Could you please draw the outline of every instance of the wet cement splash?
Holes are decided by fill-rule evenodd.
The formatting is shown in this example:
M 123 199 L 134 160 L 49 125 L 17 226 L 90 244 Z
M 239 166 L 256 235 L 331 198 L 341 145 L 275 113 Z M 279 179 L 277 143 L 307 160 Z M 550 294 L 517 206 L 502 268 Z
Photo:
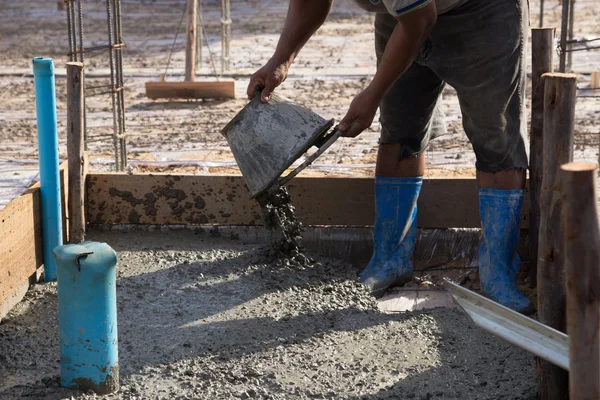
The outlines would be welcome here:
M 291 201 L 290 195 L 286 187 L 280 187 L 276 190 L 268 191 L 258 197 L 257 200 L 260 206 L 265 226 L 270 231 L 270 243 L 264 254 L 270 262 L 282 261 L 297 266 L 307 266 L 313 263 L 312 259 L 304 254 L 304 250 L 302 244 L 302 225 L 295 213 L 295 209 Z

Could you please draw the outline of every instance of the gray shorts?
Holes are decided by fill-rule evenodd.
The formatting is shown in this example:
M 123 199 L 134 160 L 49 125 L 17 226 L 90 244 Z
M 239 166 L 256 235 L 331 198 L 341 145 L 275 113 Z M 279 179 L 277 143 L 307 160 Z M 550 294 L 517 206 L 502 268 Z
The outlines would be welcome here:
M 457 93 L 462 113 L 464 129 L 475 151 L 477 169 L 484 172 L 495 172 L 511 169 L 524 169 L 528 168 L 527 151 L 527 132 L 525 98 L 525 58 L 529 19 L 527 0 L 469 0 L 463 5 L 439 16 L 437 22 L 414 63 L 395 83 L 380 105 L 382 131 L 380 142 L 384 144 L 401 144 L 401 159 L 416 156 L 425 150 L 430 140 L 444 133 L 445 129 L 441 107 L 441 93 L 446 83 L 454 87 Z M 396 23 L 394 17 L 380 12 L 375 19 L 375 41 L 377 57 L 379 61 Z

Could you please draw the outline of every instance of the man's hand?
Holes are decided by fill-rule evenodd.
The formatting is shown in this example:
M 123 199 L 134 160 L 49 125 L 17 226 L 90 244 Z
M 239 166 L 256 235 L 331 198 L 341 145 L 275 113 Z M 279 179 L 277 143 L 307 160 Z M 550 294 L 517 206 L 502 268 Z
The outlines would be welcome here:
M 289 67 L 287 62 L 277 62 L 272 58 L 261 68 L 252 75 L 247 90 L 247 94 L 249 99 L 253 98 L 257 90 L 262 89 L 261 97 L 261 101 L 265 103 L 269 101 L 269 97 L 272 91 L 280 85 L 286 79 Z
M 354 98 L 345 117 L 342 119 L 337 128 L 342 132 L 342 137 L 355 137 L 371 126 L 381 99 L 380 95 L 375 94 L 367 87 Z

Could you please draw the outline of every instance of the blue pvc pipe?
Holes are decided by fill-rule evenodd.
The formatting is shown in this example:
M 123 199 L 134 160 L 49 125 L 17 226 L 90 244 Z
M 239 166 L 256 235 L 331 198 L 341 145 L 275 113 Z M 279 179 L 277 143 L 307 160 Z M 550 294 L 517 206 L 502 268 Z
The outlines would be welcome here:
M 56 110 L 54 68 L 52 59 L 37 57 L 33 59 L 33 68 L 35 87 L 40 174 L 40 195 L 43 238 L 44 270 L 44 278 L 46 282 L 56 280 L 56 264 L 51 251 L 57 246 L 62 245 L 62 217 L 61 210 L 57 123 Z
M 54 255 L 57 260 L 60 345 L 61 385 L 65 387 L 76 387 L 84 390 L 91 389 L 100 395 L 115 392 L 119 389 L 116 290 L 116 276 L 117 256 L 114 250 L 105 243 L 91 242 L 84 242 L 80 244 L 71 244 L 54 248 Z

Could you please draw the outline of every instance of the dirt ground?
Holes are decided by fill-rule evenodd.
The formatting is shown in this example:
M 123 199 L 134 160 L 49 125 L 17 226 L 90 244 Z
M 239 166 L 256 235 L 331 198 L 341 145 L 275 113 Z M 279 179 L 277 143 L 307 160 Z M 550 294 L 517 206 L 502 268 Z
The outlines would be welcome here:
M 115 248 L 119 257 L 117 290 L 121 389 L 118 394 L 102 397 L 108 399 L 428 399 L 533 399 L 536 395 L 535 365 L 533 356 L 478 329 L 459 310 L 443 308 L 407 313 L 382 313 L 357 280 L 357 270 L 344 263 L 323 259 L 309 267 L 276 267 L 263 263 L 258 246 L 199 232 L 94 232 L 89 236 L 94 240 L 105 241 Z M 23 398 L 56 399 L 70 398 L 91 399 L 98 396 L 58 388 L 59 361 L 56 283 L 36 285 L 0 325 L 0 398 L 8 400 Z
M 286 0 L 232 1 L 231 69 L 221 75 L 220 12 L 217 2 L 205 0 L 203 9 L 206 37 L 198 79 L 235 79 L 237 99 L 228 101 L 152 101 L 145 97 L 144 82 L 156 79 L 165 69 L 171 47 L 173 51 L 167 74 L 167 80 L 181 80 L 184 63 L 184 36 L 181 32 L 173 45 L 185 4 L 184 0 L 123 0 L 123 33 L 127 46 L 124 53 L 126 119 L 130 162 L 133 171 L 164 169 L 201 174 L 210 173 L 237 173 L 237 166 L 219 130 L 245 105 L 245 90 L 249 75 L 266 62 L 272 53 L 285 17 Z M 0 206 L 23 190 L 37 172 L 37 151 L 33 83 L 31 75 L 31 58 L 35 56 L 54 57 L 58 74 L 57 79 L 58 122 L 61 157 L 65 158 L 66 94 L 64 68 L 68 46 L 65 12 L 57 11 L 55 2 L 0 0 L 0 50 L 4 56 L 0 60 Z M 373 47 L 373 16 L 361 11 L 348 0 L 335 1 L 331 15 L 300 55 L 279 93 L 312 109 L 324 117 L 340 121 L 351 100 L 368 82 L 375 70 L 375 57 Z M 108 58 L 105 50 L 86 53 L 89 152 L 94 170 L 112 169 L 112 107 L 105 86 L 108 82 Z M 448 87 L 444 93 L 449 134 L 433 142 L 426 153 L 431 175 L 446 176 L 474 176 L 474 156 L 462 129 L 459 106 L 454 90 Z M 376 121 L 369 130 L 357 138 L 340 140 L 304 174 L 344 176 L 369 176 L 373 175 L 378 139 L 379 125 Z M 578 99 L 575 150 L 575 159 L 595 161 L 598 156 L 598 116 L 600 109 L 595 92 L 581 90 Z M 83 1 L 85 47 L 102 45 L 107 40 L 105 4 L 101 1 Z M 577 0 L 575 14 L 577 39 L 600 37 L 600 27 L 597 23 L 600 7 L 594 0 Z M 599 69 L 600 51 L 573 52 L 573 69 L 581 73 L 579 87 L 587 88 L 590 70 Z M 546 1 L 545 26 L 560 26 L 560 8 L 557 1 Z M 537 26 L 539 1 L 530 1 L 532 26 Z

